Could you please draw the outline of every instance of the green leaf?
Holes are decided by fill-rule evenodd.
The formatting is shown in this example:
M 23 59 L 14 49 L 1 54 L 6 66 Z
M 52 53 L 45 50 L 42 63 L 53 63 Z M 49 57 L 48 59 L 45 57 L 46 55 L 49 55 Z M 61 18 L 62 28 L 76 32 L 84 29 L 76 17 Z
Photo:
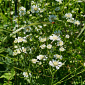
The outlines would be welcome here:
M 4 73 L 0 78 L 6 78 L 8 81 L 10 79 L 11 80 L 15 74 L 15 72 L 13 68 L 10 73 Z

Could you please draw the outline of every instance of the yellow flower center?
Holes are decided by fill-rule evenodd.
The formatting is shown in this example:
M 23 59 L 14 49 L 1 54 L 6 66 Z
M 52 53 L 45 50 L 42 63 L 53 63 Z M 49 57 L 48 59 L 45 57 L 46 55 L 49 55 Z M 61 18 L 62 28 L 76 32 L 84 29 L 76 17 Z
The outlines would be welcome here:
M 55 61 L 53 62 L 54 66 L 57 66 L 59 64 L 57 63 L 59 62 Z
M 36 11 L 39 9 L 36 7 L 33 9 Z
M 39 57 L 42 59 L 45 57 L 43 55 Z
M 58 37 L 57 36 L 53 36 L 53 39 L 57 39 Z

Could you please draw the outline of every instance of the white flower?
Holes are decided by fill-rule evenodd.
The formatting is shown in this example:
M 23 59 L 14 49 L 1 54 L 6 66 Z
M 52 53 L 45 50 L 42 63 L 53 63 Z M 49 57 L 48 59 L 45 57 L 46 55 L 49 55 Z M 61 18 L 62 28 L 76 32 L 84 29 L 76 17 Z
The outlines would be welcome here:
M 42 26 L 40 25 L 37 26 L 40 28 L 42 28 Z
M 65 38 L 69 38 L 69 37 L 68 33 L 65 37 Z
M 24 77 L 28 77 L 28 73 L 27 72 L 23 72 Z
M 65 49 L 62 47 L 59 48 L 60 51 L 64 51 Z
M 14 48 L 18 48 L 17 44 L 16 46 L 15 44 Z
M 57 61 L 55 60 L 51 60 L 53 61 L 49 61 L 49 65 L 53 66 L 51 67 L 56 67 L 56 69 L 58 69 L 62 66 L 62 62 Z
M 63 0 L 54 0 L 60 3 L 62 3 Z
M 19 54 L 21 53 L 21 49 L 19 48 L 20 49 L 16 49 L 18 55 Z
M 63 45 L 63 41 L 60 40 L 57 44 L 57 46 L 62 46 Z
M 71 18 L 67 20 L 67 22 L 74 23 L 74 18 Z
M 41 38 L 39 37 L 40 42 L 45 42 L 46 40 L 46 38 Z
M 54 57 L 57 59 L 62 59 L 62 55 L 55 54 Z
M 85 40 L 83 41 L 84 43 L 85 41 Z
M 80 26 L 80 21 L 76 20 L 75 19 L 74 24 L 78 26 L 79 24 Z
M 33 59 L 31 60 L 33 64 L 34 63 L 38 62 L 37 59 Z
M 22 37 L 18 37 L 18 43 L 23 41 L 23 38 Z
M 49 43 L 47 46 L 48 49 L 51 49 L 52 47 L 51 43 L 50 45 Z
M 70 13 L 66 13 L 65 15 L 66 19 L 71 18 L 72 18 L 72 14 Z
M 17 40 L 19 44 L 19 42 L 25 42 L 26 43 L 27 42 L 24 38 L 20 37 L 19 36 Z
M 47 46 L 44 44 L 40 46 L 41 48 L 42 49 L 43 49 Z
M 17 37 L 16 39 L 15 37 L 14 43 L 17 43 L 18 41 Z
M 85 67 L 85 62 L 84 65 Z
M 22 52 L 27 53 L 26 50 L 26 48 L 22 47 Z
M 19 10 L 19 15 L 21 16 L 26 14 L 26 8 L 22 7 L 20 7 Z
M 48 58 L 44 55 L 41 55 L 37 56 L 37 59 L 42 60 L 47 60 L 44 58 Z
M 18 55 L 17 54 L 17 50 L 14 50 L 13 55 L 14 56 Z
M 54 34 L 51 34 L 53 35 L 49 37 L 49 39 L 55 41 L 55 40 L 59 40 L 62 39 L 58 36 Z
M 33 5 L 32 7 L 31 5 L 31 12 L 34 13 L 38 13 L 40 9 L 40 7 L 39 9 L 37 5 Z

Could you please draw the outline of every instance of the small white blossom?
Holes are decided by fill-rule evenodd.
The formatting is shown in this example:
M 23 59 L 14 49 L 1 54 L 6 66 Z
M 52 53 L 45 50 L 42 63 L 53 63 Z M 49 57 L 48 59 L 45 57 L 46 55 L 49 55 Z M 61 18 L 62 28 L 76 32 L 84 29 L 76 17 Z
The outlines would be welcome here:
M 26 50 L 26 48 L 22 47 L 22 52 L 27 53 Z
M 52 47 L 51 43 L 50 45 L 49 43 L 47 46 L 48 49 L 51 49 Z
M 57 59 L 62 59 L 62 55 L 55 54 L 54 57 Z
M 44 44 L 40 46 L 41 48 L 42 49 L 43 49 L 47 46 Z
M 69 37 L 68 33 L 65 37 L 65 38 L 69 38 Z
M 63 0 L 54 0 L 60 3 L 62 3 Z
M 46 38 L 41 38 L 39 37 L 40 42 L 45 42 L 46 40 Z
M 28 77 L 28 73 L 27 72 L 23 72 L 24 77 Z
M 34 13 L 38 13 L 40 9 L 37 5 L 33 5 L 32 7 L 31 5 L 31 12 Z
M 74 24 L 78 26 L 79 24 L 80 26 L 80 21 L 76 20 L 75 19 Z
M 20 49 L 16 49 L 18 55 L 19 54 L 21 53 L 21 49 L 19 48 Z
M 32 59 L 32 61 L 31 59 L 32 63 L 37 63 L 38 62 L 37 59 Z
M 53 35 L 49 37 L 49 39 L 55 41 L 55 40 L 59 40 L 62 39 L 58 36 L 54 34 L 51 34 Z
M 72 14 L 70 13 L 66 13 L 65 15 L 66 19 L 71 18 L 72 18 Z
M 60 51 L 64 51 L 66 50 L 62 47 L 60 47 L 59 49 Z
M 42 60 L 46 60 L 47 57 L 44 55 L 40 55 L 36 57 L 38 58 L 36 59 Z
M 57 44 L 57 46 L 62 46 L 63 45 L 63 41 L 60 40 Z

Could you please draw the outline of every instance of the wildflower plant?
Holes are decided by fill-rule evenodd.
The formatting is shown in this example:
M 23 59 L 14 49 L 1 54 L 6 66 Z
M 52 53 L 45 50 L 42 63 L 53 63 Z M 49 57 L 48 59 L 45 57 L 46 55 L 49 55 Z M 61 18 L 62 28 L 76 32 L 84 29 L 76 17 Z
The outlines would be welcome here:
M 84 76 L 85 69 L 84 71 L 85 63 L 84 64 L 85 60 L 84 54 L 85 55 L 84 49 L 85 45 L 85 40 L 84 38 L 85 34 L 84 29 L 85 31 L 84 12 L 84 3 L 83 3 L 78 0 L 71 0 L 67 1 L 63 0 L 56 0 L 52 1 L 48 0 L 17 0 L 5 1 L 1 0 L 0 3 L 1 3 L 0 7 L 0 18 L 1 22 L 0 27 L 1 27 L 0 32 L 1 36 L 0 37 L 0 65 L 1 66 L 0 73 L 0 84 L 7 85 L 32 85 L 61 85 L 69 85 L 73 84 L 76 85 L 76 80 L 80 85 L 80 80 L 77 79 L 81 78 L 81 84 L 83 85 L 84 81 Z M 14 6 L 17 4 L 17 7 Z M 6 7 L 8 8 L 6 10 L 5 6 Z M 82 77 L 79 76 L 81 75 Z

